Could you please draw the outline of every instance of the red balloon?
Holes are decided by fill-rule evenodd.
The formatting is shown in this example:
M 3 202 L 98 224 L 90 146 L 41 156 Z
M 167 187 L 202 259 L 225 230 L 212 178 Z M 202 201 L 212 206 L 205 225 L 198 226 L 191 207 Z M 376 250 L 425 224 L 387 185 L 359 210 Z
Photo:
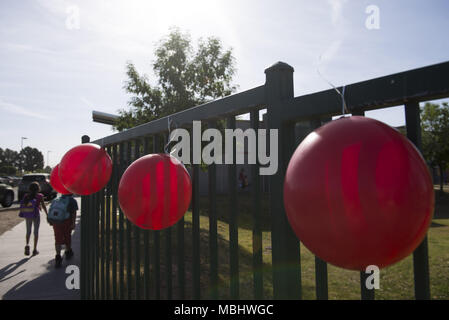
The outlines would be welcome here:
M 86 143 L 77 146 L 69 150 L 63 157 L 59 165 L 59 176 L 62 183 L 71 193 L 82 195 L 87 195 L 95 193 L 102 189 L 108 182 L 112 172 L 112 160 L 105 150 L 96 144 Z
M 50 176 L 50 183 L 54 190 L 55 189 L 58 193 L 65 194 L 71 194 L 71 192 L 65 188 L 61 181 L 60 182 L 59 173 L 59 164 L 52 169 Z
M 120 181 L 118 191 L 118 198 L 120 207 L 129 220 L 136 225 L 144 229 L 159 230 L 169 227 L 173 225 L 180 220 L 187 210 L 191 199 L 192 187 L 190 176 L 183 164 L 174 157 L 167 154 L 152 154 L 141 157 L 130 165 L 124 173 Z
M 284 184 L 284 203 L 289 222 L 297 236 L 311 252 L 322 259 L 336 266 L 354 270 L 364 270 L 369 265 L 376 265 L 380 268 L 393 264 L 412 253 L 422 241 L 431 222 L 434 206 L 434 195 L 433 186 L 429 171 L 423 158 L 411 142 L 396 130 L 379 121 L 363 117 L 353 116 L 332 121 L 308 135 L 295 151 L 288 166 Z

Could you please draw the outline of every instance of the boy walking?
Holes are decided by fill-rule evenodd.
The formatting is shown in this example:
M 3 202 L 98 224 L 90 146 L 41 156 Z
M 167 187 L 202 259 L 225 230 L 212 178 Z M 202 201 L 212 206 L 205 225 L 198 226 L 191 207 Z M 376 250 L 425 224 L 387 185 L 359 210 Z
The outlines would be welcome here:
M 55 248 L 56 252 L 55 261 L 55 267 L 57 268 L 61 267 L 62 261 L 61 252 L 63 244 L 65 247 L 65 257 L 68 261 L 74 255 L 73 251 L 71 247 L 71 231 L 75 228 L 76 212 L 78 209 L 78 205 L 72 194 L 65 195 L 62 195 L 60 198 L 53 200 L 52 204 L 49 211 L 48 222 L 53 226 L 55 238 Z

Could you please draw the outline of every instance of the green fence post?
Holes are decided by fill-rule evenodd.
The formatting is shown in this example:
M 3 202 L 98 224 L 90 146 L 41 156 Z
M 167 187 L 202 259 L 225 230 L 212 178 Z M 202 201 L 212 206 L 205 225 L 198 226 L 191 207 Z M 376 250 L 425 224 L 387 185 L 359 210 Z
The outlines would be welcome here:
M 124 264 L 125 259 L 124 248 L 124 214 L 119 207 L 119 279 L 120 287 L 119 297 L 122 301 L 125 297 Z M 124 143 L 120 143 L 119 148 L 119 170 L 117 179 L 120 179 L 126 167 L 125 163 L 124 154 Z
M 144 250 L 145 248 L 144 255 L 144 299 L 149 300 L 150 298 L 150 283 L 151 279 L 150 270 L 150 230 L 145 230 L 143 231 L 144 235 Z M 150 148 L 150 142 L 148 137 L 147 137 L 145 138 L 144 139 L 144 149 L 143 151 L 144 155 L 148 155 Z
M 135 299 L 140 301 L 141 297 L 141 283 L 140 270 L 141 266 L 140 251 L 141 247 L 140 242 L 140 228 L 134 224 L 133 226 L 135 249 L 135 263 L 134 267 L 135 287 Z M 134 161 L 140 158 L 140 139 L 135 139 L 135 150 L 133 158 Z
M 160 289 L 161 284 L 160 277 L 160 232 L 159 230 L 155 230 L 154 232 L 153 230 L 154 252 L 153 265 L 155 296 L 156 299 L 159 300 L 161 296 Z M 158 153 L 159 149 L 158 150 L 159 144 L 159 140 L 157 135 L 153 135 L 152 137 L 153 147 L 153 153 Z
M 216 165 L 217 164 L 213 163 L 208 166 L 208 176 L 209 208 L 209 238 L 210 260 L 210 284 L 211 288 L 210 293 L 210 298 L 215 300 L 218 299 L 218 280 L 219 282 L 218 273 L 218 243 L 217 220 L 217 208 L 216 185 Z M 208 124 L 208 128 L 216 128 L 217 124 L 216 121 L 210 121 Z
M 263 299 L 264 294 L 263 289 L 263 262 L 262 235 L 261 222 L 262 216 L 261 212 L 262 208 L 261 204 L 260 185 L 259 165 L 256 161 L 256 164 L 251 165 L 251 177 L 252 181 L 251 186 L 252 191 L 253 229 L 252 241 L 253 251 L 253 272 L 254 294 L 254 298 L 258 300 Z M 259 110 L 255 110 L 250 113 L 250 118 L 251 128 L 257 131 L 259 128 Z M 258 136 L 256 133 L 256 147 L 254 151 L 257 155 L 258 149 Z
M 132 236 L 132 225 L 128 218 L 126 220 L 126 245 L 127 257 L 126 261 L 127 283 L 127 299 L 130 300 L 132 299 L 132 271 L 133 273 L 132 266 L 132 242 L 131 244 Z M 125 144 L 127 145 L 126 150 L 126 169 L 131 163 L 131 155 L 132 141 L 129 141 Z
M 117 227 L 117 200 L 118 178 L 118 162 L 117 145 L 115 144 L 113 145 L 112 154 L 113 164 L 112 185 L 111 189 L 112 195 L 112 280 L 112 299 L 116 300 L 118 298 L 117 289 Z
M 197 300 L 201 298 L 201 293 L 200 276 L 201 270 L 200 247 L 200 225 L 199 202 L 199 164 L 193 164 L 194 157 L 193 152 L 191 152 L 192 166 L 192 233 L 192 269 L 193 283 L 193 299 Z M 192 128 L 191 137 L 191 146 L 193 146 L 193 130 Z
M 87 273 L 87 252 L 88 248 L 87 241 L 87 226 L 88 222 L 87 219 L 89 214 L 88 209 L 88 196 L 81 196 L 81 219 L 80 223 L 81 225 L 81 249 L 80 256 L 81 260 L 80 262 L 81 266 L 80 271 L 80 293 L 82 301 L 87 299 L 87 290 L 88 284 L 86 275 Z M 81 143 L 89 143 L 90 139 L 88 135 L 83 135 L 81 139 Z
M 230 289 L 231 299 L 239 299 L 239 248 L 238 241 L 237 198 L 237 184 L 236 153 L 236 143 L 233 137 L 232 142 L 233 163 L 228 165 L 228 178 L 229 200 L 229 234 L 230 256 Z M 235 130 L 236 125 L 235 116 L 229 116 L 227 119 L 227 128 Z
M 428 255 L 428 246 L 427 235 L 422 242 L 417 248 L 413 254 L 414 275 L 415 289 L 415 298 L 418 300 L 429 300 L 431 295 L 430 292 L 430 285 Z M 418 150 L 421 150 L 421 133 L 420 114 L 419 103 L 414 101 L 405 104 L 405 110 L 407 134 L 408 139 L 413 142 Z
M 293 68 L 287 64 L 282 62 L 278 62 L 265 70 L 266 77 L 265 94 L 267 104 L 268 124 L 267 129 L 278 129 L 279 150 L 278 155 L 278 169 L 276 173 L 270 176 L 270 210 L 272 218 L 272 254 L 273 276 L 273 290 L 275 299 L 301 299 L 301 282 L 300 259 L 299 242 L 291 228 L 288 222 L 283 202 L 283 184 L 285 173 L 294 145 L 294 125 L 291 123 L 282 123 L 281 116 L 282 112 L 283 102 L 293 98 Z

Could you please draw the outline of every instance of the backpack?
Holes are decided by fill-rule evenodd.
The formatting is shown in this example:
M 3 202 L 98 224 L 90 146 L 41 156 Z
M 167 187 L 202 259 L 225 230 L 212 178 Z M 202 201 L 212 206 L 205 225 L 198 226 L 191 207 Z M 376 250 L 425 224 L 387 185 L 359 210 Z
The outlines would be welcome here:
M 57 224 L 62 222 L 70 218 L 70 211 L 69 213 L 68 208 L 70 201 L 70 197 L 59 197 L 61 198 L 54 199 L 51 204 L 50 207 L 47 218 L 47 221 L 52 224 Z
M 40 199 L 35 198 L 29 201 L 25 201 L 26 198 L 27 200 L 28 195 L 27 195 L 20 201 L 19 217 L 26 218 L 34 218 L 39 216 L 39 205 Z

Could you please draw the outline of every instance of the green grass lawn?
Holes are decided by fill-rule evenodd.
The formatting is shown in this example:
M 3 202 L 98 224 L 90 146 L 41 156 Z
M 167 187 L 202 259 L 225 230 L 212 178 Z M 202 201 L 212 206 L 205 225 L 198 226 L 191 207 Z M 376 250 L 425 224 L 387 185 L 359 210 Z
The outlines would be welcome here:
M 428 234 L 431 293 L 432 299 L 449 299 L 449 210 L 449 192 L 436 193 L 436 215 Z M 252 229 L 251 202 L 248 194 L 240 194 L 238 198 L 239 218 L 239 246 L 240 298 L 245 299 L 253 299 L 252 251 Z M 376 299 L 414 299 L 413 267 L 412 256 L 410 256 L 394 265 L 380 271 L 380 289 L 375 291 Z M 218 219 L 219 295 L 221 299 L 230 298 L 229 242 L 228 213 L 228 198 L 219 196 L 217 200 Z M 360 299 L 360 272 L 345 270 L 328 264 L 329 299 Z M 200 202 L 200 246 L 201 268 L 201 298 L 205 299 L 209 298 L 209 225 L 208 210 L 202 208 L 208 208 L 208 198 L 202 198 Z M 262 226 L 263 234 L 263 259 L 264 297 L 268 299 L 273 298 L 272 283 L 271 252 L 271 238 L 268 211 L 268 200 L 264 199 L 262 204 L 263 220 Z M 301 244 L 301 268 L 303 295 L 303 299 L 315 299 L 315 272 L 314 255 Z M 184 259 L 186 271 L 186 297 L 191 299 L 192 285 L 192 241 L 191 226 L 192 216 L 190 211 L 185 214 L 185 254 Z M 161 231 L 161 294 L 164 299 L 166 290 L 166 259 L 165 242 L 166 232 Z M 177 281 L 176 229 L 172 229 L 172 278 L 174 297 L 176 299 Z M 145 249 L 142 244 L 141 251 L 142 262 Z M 142 265 L 141 273 L 145 272 Z

